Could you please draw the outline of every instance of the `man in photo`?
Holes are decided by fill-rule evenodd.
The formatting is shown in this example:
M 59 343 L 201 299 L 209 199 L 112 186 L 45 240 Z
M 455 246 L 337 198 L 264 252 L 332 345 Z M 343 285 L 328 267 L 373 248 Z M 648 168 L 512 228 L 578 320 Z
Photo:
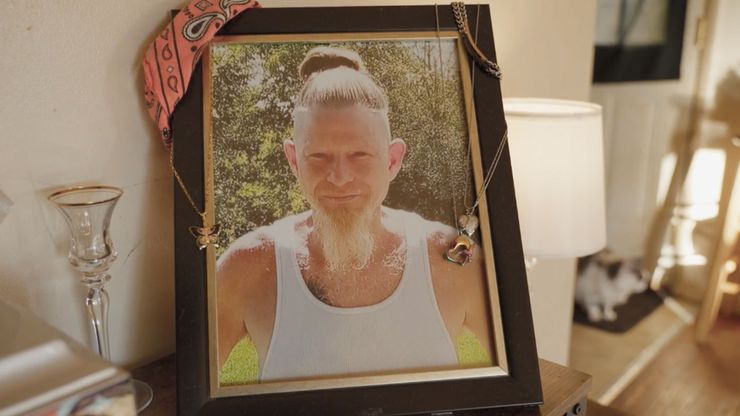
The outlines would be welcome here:
M 293 139 L 283 143 L 286 159 L 311 210 L 286 217 L 239 237 L 218 260 L 216 276 L 218 363 L 221 370 L 235 344 L 248 335 L 257 351 L 260 382 L 268 381 L 378 373 L 455 369 L 461 366 L 455 343 L 464 331 L 471 331 L 490 358 L 492 339 L 483 262 L 479 252 L 465 267 L 446 261 L 443 255 L 458 231 L 438 222 L 428 221 L 417 214 L 382 206 L 390 185 L 402 167 L 407 148 L 403 139 L 391 137 L 386 93 L 369 76 L 359 55 L 349 50 L 320 46 L 309 51 L 298 70 L 305 83 L 295 101 Z

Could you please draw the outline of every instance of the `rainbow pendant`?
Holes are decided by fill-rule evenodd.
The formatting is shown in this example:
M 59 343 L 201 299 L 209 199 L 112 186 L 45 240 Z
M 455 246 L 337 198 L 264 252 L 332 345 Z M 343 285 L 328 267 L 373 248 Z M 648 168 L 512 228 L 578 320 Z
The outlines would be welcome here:
M 450 242 L 450 247 L 445 253 L 445 259 L 453 263 L 463 266 L 471 261 L 476 244 L 472 237 L 478 227 L 479 223 L 477 217 L 470 215 L 462 215 L 458 220 L 458 235 Z

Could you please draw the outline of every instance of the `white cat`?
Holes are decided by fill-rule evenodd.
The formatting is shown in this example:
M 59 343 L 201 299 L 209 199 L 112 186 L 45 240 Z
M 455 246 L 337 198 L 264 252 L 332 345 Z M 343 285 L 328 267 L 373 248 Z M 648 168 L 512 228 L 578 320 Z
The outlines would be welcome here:
M 648 283 L 640 269 L 638 260 L 625 260 L 616 256 L 607 249 L 596 254 L 579 259 L 578 266 L 578 275 L 576 281 L 575 298 L 578 305 L 587 313 L 589 321 L 598 322 L 603 320 L 614 321 L 617 317 L 614 307 L 625 303 L 633 293 L 641 293 L 647 289 Z

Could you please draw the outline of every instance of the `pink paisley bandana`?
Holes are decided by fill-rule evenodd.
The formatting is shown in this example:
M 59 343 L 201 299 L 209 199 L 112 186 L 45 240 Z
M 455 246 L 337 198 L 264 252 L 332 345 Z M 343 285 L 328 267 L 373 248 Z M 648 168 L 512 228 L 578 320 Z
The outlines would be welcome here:
M 177 14 L 164 30 L 149 47 L 144 57 L 143 66 L 145 83 L 144 94 L 149 113 L 157 125 L 165 146 L 169 148 L 172 142 L 172 135 L 169 123 L 171 114 L 187 89 L 192 73 L 204 50 L 219 29 L 232 18 L 247 9 L 260 6 L 256 0 L 191 0 L 187 6 Z

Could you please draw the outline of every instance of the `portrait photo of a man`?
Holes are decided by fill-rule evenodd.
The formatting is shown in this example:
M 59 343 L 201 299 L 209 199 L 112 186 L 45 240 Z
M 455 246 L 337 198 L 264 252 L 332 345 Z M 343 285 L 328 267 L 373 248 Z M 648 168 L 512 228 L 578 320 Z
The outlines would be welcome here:
M 236 385 L 322 378 L 417 372 L 491 366 L 495 356 L 487 268 L 479 249 L 464 266 L 447 260 L 445 254 L 458 233 L 454 220 L 474 192 L 460 66 L 454 40 L 432 40 L 311 42 L 232 42 L 212 47 L 210 59 L 215 220 L 224 227 L 215 266 L 216 344 L 220 385 Z

